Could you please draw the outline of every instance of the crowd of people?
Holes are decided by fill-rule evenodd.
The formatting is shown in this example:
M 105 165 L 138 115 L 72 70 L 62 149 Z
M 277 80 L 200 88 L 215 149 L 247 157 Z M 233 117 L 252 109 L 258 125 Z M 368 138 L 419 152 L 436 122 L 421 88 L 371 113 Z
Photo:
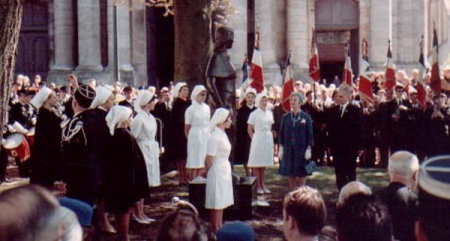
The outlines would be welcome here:
M 314 172 L 316 164 L 334 166 L 337 187 L 343 197 L 338 203 L 337 226 L 339 240 L 383 240 L 393 236 L 400 240 L 414 240 L 413 226 L 419 215 L 414 206 L 417 199 L 414 192 L 418 181 L 419 162 L 434 156 L 448 154 L 450 102 L 445 92 L 435 95 L 428 88 L 426 104 L 421 103 L 417 97 L 418 71 L 414 70 L 410 79 L 403 70 L 397 73 L 397 84 L 390 90 L 386 88 L 383 74 L 372 72 L 371 77 L 375 94 L 372 102 L 358 95 L 358 83 L 352 87 L 335 83 L 328 86 L 297 81 L 289 97 L 290 111 L 283 110 L 281 87 L 271 86 L 261 93 L 249 87 L 237 94 L 235 114 L 223 108 L 211 110 L 207 100 L 208 92 L 204 85 L 196 85 L 190 93 L 188 85 L 183 82 L 157 90 L 153 87 L 138 90 L 131 86 L 121 87 L 119 81 L 112 86 L 97 86 L 95 79 L 82 84 L 74 75 L 67 75 L 67 87 L 43 83 L 38 75 L 32 84 L 23 76 L 19 75 L 12 85 L 9 114 L 3 129 L 4 139 L 0 157 L 0 180 L 8 181 L 5 175 L 9 154 L 15 157 L 21 177 L 30 177 L 30 183 L 52 189 L 56 183 L 68 199 L 96 209 L 94 224 L 101 230 L 117 234 L 121 240 L 129 240 L 130 217 L 145 225 L 155 220 L 145 215 L 143 205 L 152 188 L 161 185 L 160 170 L 163 165 L 176 164 L 181 189 L 200 176 L 206 177 L 205 208 L 210 210 L 210 222 L 213 233 L 218 233 L 223 226 L 223 210 L 234 203 L 232 179 L 232 165 L 243 164 L 247 176 L 255 176 L 258 196 L 271 193 L 265 184 L 265 170 L 279 161 L 279 174 L 288 178 L 290 193 L 285 197 L 283 214 L 285 236 L 289 240 L 299 240 L 293 237 L 317 236 L 324 225 L 326 212 L 324 202 L 318 190 L 306 187 L 306 178 Z M 356 182 L 356 169 L 358 165 L 362 167 L 388 167 L 392 184 L 381 194 L 372 194 L 369 188 Z M 227 129 L 232 126 L 235 119 L 236 138 L 230 142 Z M 115 215 L 116 229 L 109 222 L 107 213 Z M 360 225 L 362 232 L 357 235 L 352 229 L 353 225 Z M 422 225 L 423 235 L 431 235 L 427 225 Z M 450 68 L 444 69 L 444 78 L 450 79 Z M 357 216 L 363 212 L 368 216 Z

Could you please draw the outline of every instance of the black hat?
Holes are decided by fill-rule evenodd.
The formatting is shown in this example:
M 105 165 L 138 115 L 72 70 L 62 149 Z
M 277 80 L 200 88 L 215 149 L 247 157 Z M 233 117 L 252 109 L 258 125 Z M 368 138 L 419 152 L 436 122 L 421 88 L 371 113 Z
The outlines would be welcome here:
M 95 90 L 91 87 L 88 85 L 83 84 L 79 84 L 79 86 L 76 90 L 74 94 L 74 98 L 81 107 L 85 108 L 89 108 L 96 95 Z
M 123 92 L 131 92 L 132 91 L 132 87 L 130 86 L 126 86 L 125 88 L 124 86 Z
M 439 233 L 443 234 L 447 233 L 447 238 L 450 237 L 449 229 L 450 231 L 450 155 L 445 156 L 439 156 L 428 159 L 422 164 L 419 176 L 419 210 L 418 208 L 419 219 L 426 230 L 430 230 L 430 233 Z
M 18 96 L 23 95 L 27 95 L 27 91 L 25 89 L 21 89 L 17 91 Z

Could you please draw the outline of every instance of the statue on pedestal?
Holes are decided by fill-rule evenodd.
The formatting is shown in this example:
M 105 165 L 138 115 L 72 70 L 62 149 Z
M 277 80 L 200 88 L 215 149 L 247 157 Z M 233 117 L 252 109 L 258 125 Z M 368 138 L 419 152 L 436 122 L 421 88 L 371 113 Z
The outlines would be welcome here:
M 226 51 L 232 47 L 234 40 L 234 32 L 230 27 L 221 26 L 217 28 L 215 36 L 214 52 L 209 61 L 206 72 L 208 89 L 216 105 L 215 108 L 223 107 L 231 111 L 234 115 L 236 111 L 235 107 L 236 95 L 235 97 L 236 88 L 235 90 L 236 71 L 230 60 L 230 57 Z

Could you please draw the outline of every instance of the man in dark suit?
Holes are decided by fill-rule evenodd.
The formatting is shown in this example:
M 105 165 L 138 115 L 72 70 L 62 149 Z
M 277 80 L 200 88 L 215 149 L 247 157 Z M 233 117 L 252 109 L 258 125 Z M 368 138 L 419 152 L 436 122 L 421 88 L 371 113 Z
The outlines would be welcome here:
M 339 88 L 336 97 L 336 105 L 330 109 L 329 119 L 327 124 L 329 133 L 329 147 L 335 164 L 336 182 L 339 191 L 348 182 L 356 180 L 356 158 L 363 153 L 362 112 L 360 108 L 352 104 L 350 100 L 352 91 L 348 86 L 344 85 Z
M 386 204 L 388 208 L 393 221 L 393 226 L 394 236 L 396 240 L 409 241 L 415 241 L 414 230 L 417 211 L 417 197 L 414 192 L 418 183 L 419 165 L 419 161 L 415 155 L 406 151 L 399 151 L 392 155 L 389 160 L 388 171 L 390 179 L 390 183 L 387 187 L 380 191 L 379 195 L 381 200 Z
M 388 126 L 389 140 L 390 152 L 393 153 L 400 150 L 410 150 L 408 136 L 409 138 L 408 130 L 410 119 L 409 121 L 410 109 L 409 102 L 403 98 L 404 91 L 404 87 L 398 83 L 393 91 L 395 91 L 393 99 L 387 103 L 388 118 Z

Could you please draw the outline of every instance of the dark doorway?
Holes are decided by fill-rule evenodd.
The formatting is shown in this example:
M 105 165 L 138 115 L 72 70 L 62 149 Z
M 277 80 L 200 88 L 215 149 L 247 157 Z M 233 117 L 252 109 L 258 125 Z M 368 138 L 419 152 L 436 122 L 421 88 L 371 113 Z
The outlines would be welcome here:
M 49 48 L 48 25 L 48 5 L 46 1 L 25 1 L 24 3 L 23 10 L 22 25 L 19 37 L 18 54 L 16 61 L 15 73 L 29 76 L 31 78 L 35 75 L 39 74 L 45 81 L 49 68 L 49 63 L 50 59 Z
M 326 82 L 327 86 L 332 83 L 336 75 L 341 81 L 344 66 L 344 62 L 342 61 L 336 61 L 334 62 L 320 62 L 320 66 L 321 76 L 322 80 L 326 78 Z
M 173 16 L 170 15 L 166 17 L 164 16 L 165 10 L 164 8 L 147 8 L 147 47 L 148 79 L 148 84 L 160 88 L 164 86 L 169 86 L 170 82 L 173 81 L 174 65 L 174 23 Z

